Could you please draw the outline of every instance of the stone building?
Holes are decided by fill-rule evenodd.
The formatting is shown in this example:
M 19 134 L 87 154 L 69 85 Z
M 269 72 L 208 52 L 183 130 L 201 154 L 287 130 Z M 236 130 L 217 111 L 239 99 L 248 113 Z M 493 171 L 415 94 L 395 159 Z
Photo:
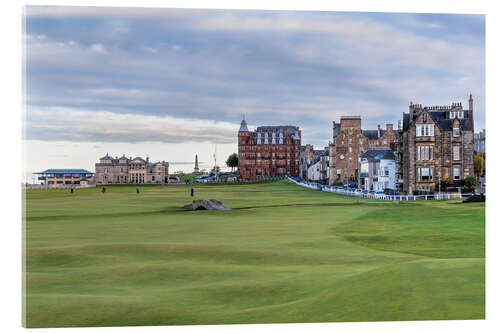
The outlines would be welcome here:
M 246 179 L 262 176 L 262 177 L 283 175 L 287 175 L 297 177 L 299 174 L 299 157 L 301 146 L 301 132 L 298 126 L 262 126 L 253 131 L 249 131 L 245 119 L 242 120 L 238 135 L 238 171 L 241 178 Z
M 449 106 L 426 106 L 410 103 L 409 112 L 403 114 L 403 126 L 401 136 L 402 157 L 400 163 L 403 179 L 403 192 L 408 194 L 431 193 L 438 190 L 439 180 L 447 180 L 452 186 L 459 187 L 460 180 L 470 175 L 474 175 L 474 166 L 473 161 L 474 143 L 473 100 L 470 94 L 468 110 L 463 109 L 461 103 L 453 103 Z
M 114 158 L 106 154 L 104 157 L 100 158 L 99 162 L 95 164 L 95 182 L 97 185 L 102 184 L 163 184 L 168 183 L 169 175 L 169 163 L 164 161 L 160 162 L 150 162 L 148 157 L 144 159 L 140 157 L 128 158 L 124 155 L 120 158 L 116 157 Z
M 329 169 L 329 151 L 327 146 L 325 150 L 314 150 L 314 154 L 313 157 L 307 165 L 306 170 L 306 180 L 311 181 L 318 182 L 324 184 L 328 184 L 330 167 Z
M 384 147 L 395 149 L 397 138 L 397 134 L 393 129 L 393 124 L 387 124 L 384 131 L 380 126 L 375 130 L 361 130 L 361 116 L 342 116 L 339 123 L 333 122 L 333 141 L 329 144 L 330 158 L 330 184 L 333 184 L 338 177 L 342 182 L 357 183 L 359 174 L 358 171 L 358 160 L 362 153 L 371 148 Z
M 314 159 L 314 146 L 310 144 L 306 144 L 306 145 L 301 146 L 299 157 L 299 175 L 298 177 L 302 179 L 307 179 L 307 171 L 308 167 L 310 164 Z
M 486 152 L 485 145 L 485 130 L 484 128 L 481 132 L 477 133 L 474 134 L 474 149 L 477 154 L 484 153 Z

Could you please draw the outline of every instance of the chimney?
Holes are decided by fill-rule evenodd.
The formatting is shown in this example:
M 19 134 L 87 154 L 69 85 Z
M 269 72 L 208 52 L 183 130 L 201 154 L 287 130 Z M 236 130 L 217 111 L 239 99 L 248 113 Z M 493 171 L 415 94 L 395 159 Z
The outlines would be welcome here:
M 381 134 L 381 128 L 380 124 L 378 125 L 377 126 L 377 137 L 380 138 Z
M 402 130 L 401 121 L 402 120 L 398 120 L 398 131 L 401 131 Z
M 473 111 L 471 110 L 473 110 L 473 101 L 472 94 L 470 94 L 469 99 L 469 110 Z

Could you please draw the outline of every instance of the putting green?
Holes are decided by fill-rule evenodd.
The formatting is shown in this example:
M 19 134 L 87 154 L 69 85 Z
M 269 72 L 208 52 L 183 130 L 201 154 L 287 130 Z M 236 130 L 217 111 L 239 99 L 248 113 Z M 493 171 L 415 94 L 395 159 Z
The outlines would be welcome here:
M 189 186 L 142 186 L 138 195 L 134 186 L 108 186 L 104 195 L 99 188 L 80 189 L 71 194 L 66 190 L 30 190 L 26 191 L 25 254 L 25 326 L 30 327 L 47 327 L 251 323 L 455 319 L 481 319 L 485 316 L 484 235 L 484 203 L 462 204 L 458 201 L 392 203 L 384 201 L 365 200 L 307 189 L 285 181 L 275 183 L 244 185 L 196 185 L 194 199 L 216 198 L 233 209 L 229 211 L 184 211 L 180 207 L 190 202 Z

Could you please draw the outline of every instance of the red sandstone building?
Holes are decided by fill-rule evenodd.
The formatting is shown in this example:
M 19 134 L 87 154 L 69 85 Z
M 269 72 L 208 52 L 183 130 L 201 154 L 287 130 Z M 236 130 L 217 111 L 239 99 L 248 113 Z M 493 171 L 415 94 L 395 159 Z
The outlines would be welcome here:
M 287 175 L 297 177 L 299 174 L 299 157 L 301 145 L 301 132 L 298 126 L 262 126 L 251 132 L 248 129 L 246 121 L 243 118 L 238 134 L 238 171 L 241 178 L 245 179 L 257 177 L 263 177 Z

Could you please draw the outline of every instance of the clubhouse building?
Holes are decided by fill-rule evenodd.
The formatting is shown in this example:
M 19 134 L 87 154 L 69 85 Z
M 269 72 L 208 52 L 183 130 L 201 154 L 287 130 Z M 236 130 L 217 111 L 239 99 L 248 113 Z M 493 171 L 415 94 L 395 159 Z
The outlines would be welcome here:
M 117 157 L 113 158 L 107 154 L 100 158 L 98 163 L 95 164 L 95 185 L 110 184 L 165 184 L 169 182 L 169 163 L 165 161 L 157 162 L 150 162 L 148 157 L 144 159 L 140 157 L 128 158 L 124 155 L 121 157 Z

